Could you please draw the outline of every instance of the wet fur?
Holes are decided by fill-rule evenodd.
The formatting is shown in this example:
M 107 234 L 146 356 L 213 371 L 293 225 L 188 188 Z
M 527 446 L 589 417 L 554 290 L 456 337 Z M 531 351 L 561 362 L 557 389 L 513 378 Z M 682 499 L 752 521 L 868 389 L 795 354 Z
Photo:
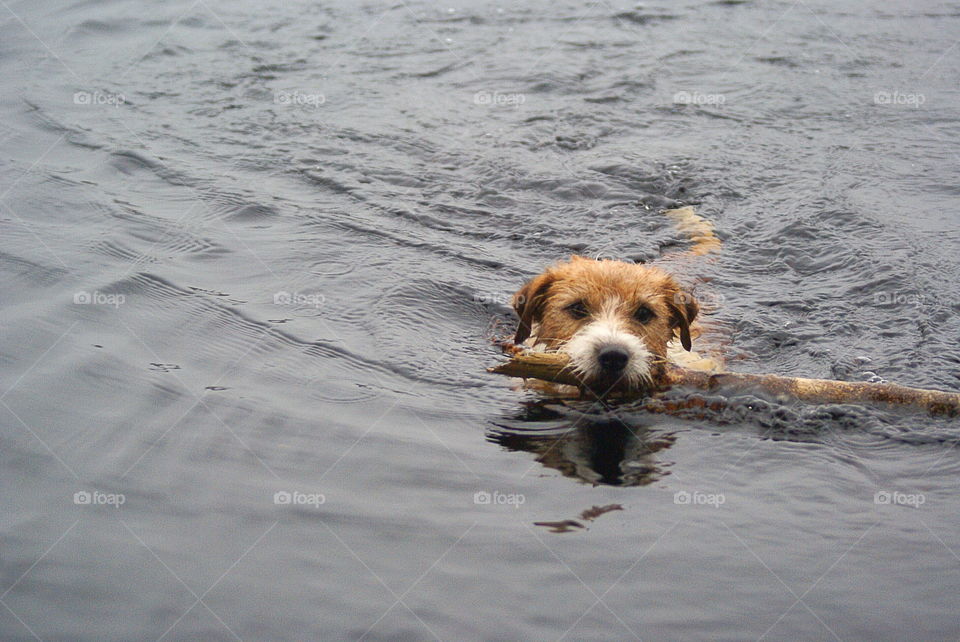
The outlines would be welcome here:
M 690 325 L 700 310 L 693 297 L 681 288 L 670 274 L 654 266 L 573 256 L 570 260 L 553 265 L 524 285 L 513 297 L 513 304 L 520 321 L 514 340 L 516 344 L 525 343 L 537 349 L 570 353 L 573 366 L 589 386 L 606 393 L 613 389 L 641 389 L 655 386 L 663 380 L 669 345 L 678 335 L 684 350 L 691 350 Z M 630 357 L 626 368 L 614 381 L 602 372 L 596 354 L 604 345 L 615 345 L 626 350 Z M 654 315 L 645 324 L 634 317 L 639 306 L 646 306 Z M 581 302 L 589 314 L 579 319 L 570 312 L 570 306 Z

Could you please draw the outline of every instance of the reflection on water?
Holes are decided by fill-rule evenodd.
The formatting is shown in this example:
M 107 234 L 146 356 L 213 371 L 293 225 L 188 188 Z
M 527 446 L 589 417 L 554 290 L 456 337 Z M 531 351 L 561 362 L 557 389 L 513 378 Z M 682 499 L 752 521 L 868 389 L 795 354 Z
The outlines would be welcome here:
M 555 408 L 557 401 L 535 401 L 525 403 L 522 412 L 510 418 L 509 423 L 499 423 L 487 433 L 488 440 L 513 451 L 526 451 L 534 454 L 536 461 L 547 467 L 558 470 L 565 476 L 596 485 L 627 486 L 639 486 L 651 484 L 670 472 L 665 469 L 669 465 L 656 457 L 657 453 L 670 447 L 676 438 L 673 433 L 658 431 L 632 417 L 621 416 L 610 407 L 602 417 L 584 413 L 570 418 L 568 407 L 562 411 Z

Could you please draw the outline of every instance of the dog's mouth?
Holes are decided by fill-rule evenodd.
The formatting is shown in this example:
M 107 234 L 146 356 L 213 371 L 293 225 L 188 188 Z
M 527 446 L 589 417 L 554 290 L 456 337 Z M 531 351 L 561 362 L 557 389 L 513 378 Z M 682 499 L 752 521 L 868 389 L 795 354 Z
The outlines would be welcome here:
M 627 391 L 634 392 L 654 388 L 663 368 L 656 365 L 660 360 L 647 346 L 641 338 L 626 332 L 613 323 L 596 323 L 583 329 L 564 344 L 561 350 L 569 355 L 573 372 L 590 390 L 603 395 L 613 392 Z
M 611 394 L 626 393 L 634 394 L 654 391 L 659 388 L 665 374 L 665 361 L 647 353 L 639 355 L 621 351 L 625 354 L 610 353 L 601 349 L 597 354 L 584 359 L 582 355 L 571 354 L 571 371 L 582 382 L 582 386 L 598 396 L 606 396 Z
M 646 365 L 641 371 L 635 370 L 624 370 L 616 371 L 602 370 L 588 374 L 583 374 L 574 366 L 574 373 L 583 381 L 583 386 L 598 396 L 606 396 L 612 394 L 628 393 L 632 394 L 652 392 L 658 389 L 665 372 L 663 363 L 659 362 Z

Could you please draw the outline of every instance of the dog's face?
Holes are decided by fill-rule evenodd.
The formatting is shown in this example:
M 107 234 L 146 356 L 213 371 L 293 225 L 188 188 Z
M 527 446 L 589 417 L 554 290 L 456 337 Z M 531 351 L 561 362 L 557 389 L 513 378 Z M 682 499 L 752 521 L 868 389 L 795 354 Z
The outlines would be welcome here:
M 668 345 L 678 330 L 683 348 L 691 350 L 689 324 L 698 314 L 698 306 L 692 296 L 683 291 L 670 275 L 656 267 L 609 260 L 595 260 L 574 255 L 570 260 L 553 266 L 530 281 L 514 295 L 513 305 L 521 321 L 513 342 L 520 344 L 532 336 L 536 346 L 568 353 L 574 370 L 589 387 L 604 394 L 613 389 L 633 390 L 653 387 L 663 375 Z

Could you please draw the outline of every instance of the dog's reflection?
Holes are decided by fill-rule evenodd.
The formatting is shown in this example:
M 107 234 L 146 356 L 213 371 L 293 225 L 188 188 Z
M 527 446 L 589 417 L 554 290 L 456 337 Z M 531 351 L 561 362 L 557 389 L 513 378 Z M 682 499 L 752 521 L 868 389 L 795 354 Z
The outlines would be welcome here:
M 523 412 L 509 420 L 510 425 L 498 424 L 487 433 L 488 440 L 514 451 L 526 451 L 536 455 L 536 460 L 545 466 L 556 469 L 564 475 L 595 485 L 636 486 L 649 484 L 658 480 L 667 473 L 667 464 L 657 461 L 655 454 L 670 447 L 675 442 L 675 434 L 651 431 L 647 426 L 613 415 L 571 415 L 569 409 L 544 402 L 528 402 Z

